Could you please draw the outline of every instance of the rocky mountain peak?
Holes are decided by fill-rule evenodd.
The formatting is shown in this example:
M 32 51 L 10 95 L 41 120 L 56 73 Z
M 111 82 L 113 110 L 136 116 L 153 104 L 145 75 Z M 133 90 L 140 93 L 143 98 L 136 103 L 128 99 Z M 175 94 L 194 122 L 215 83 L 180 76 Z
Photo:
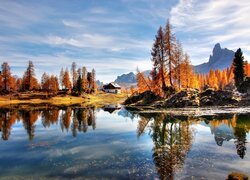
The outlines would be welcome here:
M 209 60 L 207 63 L 199 64 L 201 65 L 194 66 L 194 70 L 199 73 L 209 73 L 207 72 L 211 69 L 221 69 L 221 70 L 231 66 L 234 56 L 234 51 L 230 50 L 226 48 L 221 48 L 221 47 L 220 43 L 216 43 L 214 47 L 212 53 L 213 54 L 209 56 Z

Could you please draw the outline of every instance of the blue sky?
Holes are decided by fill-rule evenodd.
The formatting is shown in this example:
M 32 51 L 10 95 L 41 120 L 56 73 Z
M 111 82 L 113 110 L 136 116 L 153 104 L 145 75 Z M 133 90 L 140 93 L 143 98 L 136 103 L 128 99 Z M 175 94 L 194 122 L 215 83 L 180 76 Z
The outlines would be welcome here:
M 249 20 L 250 4 L 250 0 L 233 1 L 235 0 L 209 0 L 205 1 L 197 0 L 93 0 L 62 0 L 58 1 L 44 0 L 37 1 L 25 0 L 12 1 L 4 0 L 0 0 L 0 62 L 7 61 L 11 66 L 12 73 L 22 77 L 23 73 L 27 66 L 28 60 L 33 60 L 36 70 L 36 75 L 40 79 L 42 73 L 45 72 L 59 74 L 61 67 L 70 67 L 74 60 L 78 66 L 85 66 L 90 70 L 95 67 L 97 74 L 97 79 L 106 82 L 112 81 L 119 75 L 133 71 L 135 71 L 137 66 L 142 70 L 151 69 L 150 52 L 156 32 L 160 25 L 164 26 L 168 18 L 173 26 L 173 31 L 182 44 L 185 51 L 188 53 L 193 64 L 198 64 L 208 61 L 208 58 L 212 51 L 214 45 L 218 42 L 224 47 L 234 50 L 241 47 L 246 58 L 250 57 L 250 25 Z

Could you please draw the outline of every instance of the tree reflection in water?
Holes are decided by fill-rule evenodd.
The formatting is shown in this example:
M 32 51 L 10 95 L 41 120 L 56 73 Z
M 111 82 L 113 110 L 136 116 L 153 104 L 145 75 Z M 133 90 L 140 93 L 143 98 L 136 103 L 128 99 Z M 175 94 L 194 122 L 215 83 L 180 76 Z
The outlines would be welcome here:
M 89 108 L 81 109 L 83 108 L 73 109 L 73 118 L 72 129 L 72 133 L 74 137 L 77 135 L 77 131 L 82 132 L 87 132 L 88 126 L 92 126 L 92 128 L 94 131 L 96 127 L 96 123 L 95 110 L 94 108 Z
M 57 107 L 53 107 L 49 108 L 48 107 L 44 108 L 38 108 L 30 109 L 26 108 L 0 109 L 0 131 L 2 134 L 2 140 L 8 140 L 10 136 L 12 126 L 18 121 L 22 121 L 24 129 L 26 130 L 30 141 L 35 137 L 36 122 L 40 116 L 41 122 L 44 128 L 48 128 L 52 125 L 60 122 L 62 133 L 65 129 L 67 133 L 71 126 L 72 135 L 75 137 L 77 134 L 77 132 L 87 132 L 89 126 L 91 126 L 94 131 L 96 127 L 96 123 L 95 108 L 89 107 L 82 108 L 72 107 L 61 108 Z
M 15 124 L 17 118 L 15 112 L 11 111 L 2 110 L 0 113 L 0 131 L 2 131 L 2 139 L 4 140 L 8 140 L 11 133 L 11 128 L 13 124 Z
M 234 132 L 236 140 L 235 139 L 236 150 L 237 148 L 237 153 L 239 156 L 239 157 L 243 159 L 246 153 L 246 145 L 247 141 L 246 137 L 248 132 L 249 132 L 250 128 L 250 115 L 239 115 L 238 114 L 237 119 L 236 127 L 234 127 Z
M 153 152 L 153 158 L 155 165 L 157 171 L 161 179 L 174 179 L 174 173 L 181 168 L 188 153 L 191 148 L 194 133 L 194 129 L 189 125 L 204 123 L 210 126 L 211 132 L 214 135 L 215 141 L 218 146 L 222 146 L 224 141 L 228 141 L 234 139 L 237 154 L 243 159 L 246 153 L 247 134 L 250 130 L 250 114 L 230 115 L 214 116 L 198 117 L 172 116 L 162 113 L 140 113 L 140 119 L 138 122 L 137 132 L 137 136 L 140 137 L 144 132 L 147 127 L 151 136 L 154 146 L 152 150 Z
M 214 134 L 215 140 L 218 146 L 222 146 L 224 141 L 228 141 L 232 139 L 234 139 L 234 141 L 237 153 L 239 157 L 243 159 L 246 153 L 247 134 L 250 130 L 250 115 L 248 114 L 238 114 L 240 115 L 233 114 L 235 115 L 223 116 L 213 117 L 208 120 L 208 116 L 206 120 L 206 121 L 211 127 L 211 133 Z
M 185 158 L 187 154 L 191 147 L 193 138 L 193 130 L 189 123 L 188 118 L 184 121 L 166 114 L 158 114 L 151 115 L 153 114 L 141 114 L 141 119 L 138 124 L 137 135 L 140 136 L 149 122 L 151 117 L 153 117 L 151 122 L 149 126 L 149 131 L 154 144 L 153 150 L 153 155 L 152 155 L 157 171 L 159 175 L 160 179 L 174 179 L 174 174 L 177 170 L 181 168 L 184 163 Z

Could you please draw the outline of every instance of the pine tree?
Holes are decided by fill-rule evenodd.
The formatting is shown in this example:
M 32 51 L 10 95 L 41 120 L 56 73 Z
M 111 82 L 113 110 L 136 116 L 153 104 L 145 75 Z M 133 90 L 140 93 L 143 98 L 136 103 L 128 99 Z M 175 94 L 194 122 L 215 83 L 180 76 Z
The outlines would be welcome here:
M 177 41 L 175 52 L 176 66 L 174 70 L 174 75 L 178 88 L 181 89 L 181 64 L 183 61 L 183 52 L 182 48 L 181 43 Z
M 167 89 L 166 80 L 165 82 L 166 67 L 165 54 L 164 33 L 162 28 L 160 25 L 160 27 L 155 38 L 155 41 L 153 45 L 151 53 L 152 59 L 151 59 L 153 63 L 153 68 L 151 72 L 153 86 L 156 91 L 160 91 L 158 93 L 159 95 L 162 90 L 164 91 Z
M 174 56 L 175 52 L 176 40 L 175 36 L 172 33 L 171 26 L 169 21 L 168 19 L 166 26 L 166 31 L 164 35 L 164 47 L 166 54 L 166 60 L 168 68 L 168 74 L 170 85 L 171 86 L 173 86 L 173 80 L 174 72 L 173 72 L 176 65 L 176 60 Z
M 9 85 L 9 89 L 12 91 L 16 91 L 16 78 L 12 76 L 10 78 Z
M 92 92 L 92 83 L 93 77 L 92 79 L 92 74 L 93 73 L 89 72 L 87 74 L 88 86 L 87 84 L 88 90 L 87 92 L 90 93 Z
M 83 93 L 82 83 L 82 79 L 81 75 L 79 75 L 77 81 L 77 89 L 78 95 L 81 95 L 82 91 Z
M 55 95 L 59 89 L 59 85 L 57 76 L 51 75 L 50 80 L 50 89 Z
M 45 73 L 44 72 L 41 78 L 41 89 L 45 91 L 49 91 L 49 82 L 50 84 L 49 80 L 49 76 Z
M 63 79 L 63 84 L 65 88 L 66 89 L 67 89 L 70 94 L 71 90 L 72 86 L 70 81 L 68 69 L 66 68 Z
M 63 80 L 64 74 L 64 70 L 65 69 L 61 68 L 59 79 L 60 85 L 61 85 L 61 89 L 63 89 Z
M 72 81 L 73 89 L 75 89 L 77 81 L 78 75 L 77 76 L 76 64 L 77 63 L 73 62 L 71 68 Z
M 144 92 L 148 90 L 151 90 L 148 82 L 146 76 L 145 78 L 145 74 L 143 72 L 139 72 L 141 71 L 137 68 L 137 72 L 136 76 L 137 82 L 138 92 L 140 93 Z
M 35 71 L 34 66 L 32 61 L 30 61 L 29 60 L 28 65 L 26 72 L 24 73 L 23 80 L 23 86 L 24 90 L 29 90 L 29 91 L 37 88 L 38 84 L 38 82 L 36 78 L 35 77 Z
M 95 69 L 92 69 L 92 73 L 91 71 L 92 77 L 92 82 L 91 89 L 92 87 L 91 92 L 95 93 L 97 89 L 96 80 L 96 74 Z
M 87 92 L 88 87 L 86 86 L 88 86 L 87 73 L 88 73 L 86 67 L 83 67 L 82 70 L 82 87 L 84 92 Z
M 244 81 L 245 74 L 244 73 L 244 57 L 242 52 L 240 48 L 236 51 L 235 56 L 235 57 L 233 61 L 234 71 L 233 70 L 234 74 L 234 77 L 235 85 L 237 88 L 238 89 L 243 81 Z
M 182 87 L 186 88 L 190 88 L 190 79 L 192 75 L 192 68 L 190 64 L 189 56 L 186 53 L 184 56 L 184 59 L 180 66 L 182 67 L 180 67 L 181 69 L 181 73 L 180 78 L 182 85 Z
M 16 87 L 17 91 L 21 91 L 22 89 L 22 79 L 20 78 L 18 78 L 16 82 Z
M 3 90 L 7 91 L 8 89 L 9 91 L 9 87 L 11 75 L 10 67 L 7 62 L 4 62 L 2 65 L 2 72 L 3 86 Z

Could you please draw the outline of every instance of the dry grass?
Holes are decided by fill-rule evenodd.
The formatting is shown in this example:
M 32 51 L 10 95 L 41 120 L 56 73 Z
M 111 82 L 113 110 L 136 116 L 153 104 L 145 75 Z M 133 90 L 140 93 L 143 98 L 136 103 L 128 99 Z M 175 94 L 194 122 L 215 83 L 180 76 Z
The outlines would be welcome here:
M 46 103 L 54 105 L 69 105 L 78 104 L 89 105 L 102 106 L 106 104 L 114 104 L 121 103 L 127 98 L 127 94 L 112 94 L 101 92 L 99 92 L 95 94 L 87 94 L 80 97 L 70 96 L 58 96 L 47 99 L 40 99 L 36 98 L 32 99 L 28 99 L 20 100 L 11 98 L 11 96 L 1 96 L 0 99 L 0 106 L 5 106 L 17 104 L 44 104 Z
M 90 104 L 97 105 L 98 107 L 98 105 L 102 106 L 100 105 L 111 104 L 119 104 L 123 103 L 128 96 L 128 95 L 124 93 L 118 94 L 113 94 L 101 92 L 96 93 L 98 94 L 92 95 L 93 94 L 89 95 L 86 95 L 86 99 L 85 103 Z

